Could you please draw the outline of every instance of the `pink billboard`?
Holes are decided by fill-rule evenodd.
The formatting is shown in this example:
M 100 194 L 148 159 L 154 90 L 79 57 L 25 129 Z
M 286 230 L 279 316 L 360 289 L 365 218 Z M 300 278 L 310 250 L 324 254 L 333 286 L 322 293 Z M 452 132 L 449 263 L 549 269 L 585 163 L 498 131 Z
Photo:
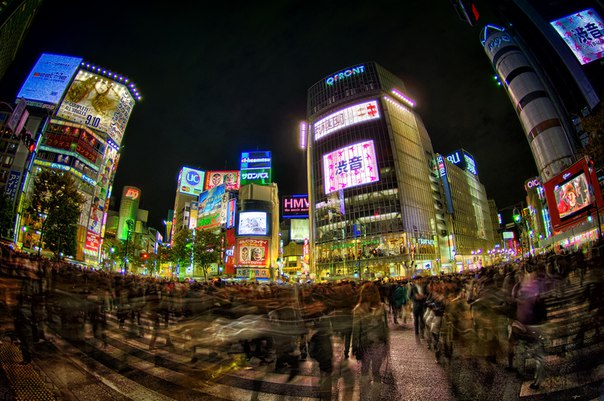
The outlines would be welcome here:
M 205 181 L 204 190 L 207 190 L 225 183 L 225 190 L 240 190 L 239 170 L 230 170 L 228 171 L 207 171 Z
M 323 173 L 325 194 L 373 182 L 379 181 L 379 174 L 376 157 L 374 142 L 371 140 L 350 145 L 327 154 L 323 155 Z

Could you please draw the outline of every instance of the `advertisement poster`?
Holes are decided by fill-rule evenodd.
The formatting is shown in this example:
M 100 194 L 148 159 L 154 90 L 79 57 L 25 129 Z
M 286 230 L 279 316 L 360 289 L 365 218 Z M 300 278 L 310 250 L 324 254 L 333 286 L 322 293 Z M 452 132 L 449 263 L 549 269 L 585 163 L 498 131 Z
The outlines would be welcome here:
M 211 213 L 221 208 L 223 199 L 223 195 L 225 194 L 225 185 L 220 185 L 209 190 L 201 193 L 198 200 L 199 202 L 199 215 L 203 215 Z
M 81 69 L 77 74 L 57 112 L 57 117 L 83 125 L 106 134 L 118 145 L 120 144 L 135 101 L 126 86 L 110 79 Z
M 43 53 L 38 60 L 20 90 L 17 98 L 22 98 L 29 101 L 34 101 L 53 104 L 54 105 L 58 104 L 66 88 L 81 62 L 82 58 L 59 55 Z
M 380 118 L 377 102 L 377 100 L 370 101 L 358 104 L 342 109 L 325 117 L 314 124 L 314 140 L 316 141 L 330 134 L 347 127 L 367 121 Z
M 566 43 L 581 65 L 586 64 L 604 57 L 604 23 L 601 17 L 592 8 L 577 12 L 551 22 L 552 26 L 560 36 Z
M 238 241 L 237 251 L 238 249 L 238 265 L 245 266 L 267 266 L 268 258 L 268 240 L 242 239 Z
M 19 171 L 15 171 L 11 170 L 5 186 L 5 193 L 9 199 L 11 204 L 15 199 L 18 191 L 18 187 L 20 182 L 21 174 Z
M 235 170 L 231 170 L 229 171 L 210 171 L 206 172 L 206 178 L 204 187 L 205 191 L 223 184 L 224 184 L 226 190 L 240 190 L 239 179 L 239 171 Z
M 325 195 L 339 190 L 379 181 L 379 174 L 374 146 L 374 142 L 372 140 L 359 143 L 353 144 L 330 153 L 323 155 L 323 174 Z
M 88 230 L 87 232 L 85 245 L 85 249 L 90 251 L 97 252 L 99 248 L 100 244 L 100 235 L 97 234 Z

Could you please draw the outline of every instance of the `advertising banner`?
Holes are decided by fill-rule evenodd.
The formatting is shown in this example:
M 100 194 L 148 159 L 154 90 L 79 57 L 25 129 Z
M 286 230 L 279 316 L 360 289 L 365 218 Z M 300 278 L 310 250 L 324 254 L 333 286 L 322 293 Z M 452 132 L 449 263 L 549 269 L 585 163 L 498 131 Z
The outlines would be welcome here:
M 318 121 L 313 125 L 314 129 L 314 140 L 316 141 L 330 134 L 347 127 L 371 120 L 380 118 L 377 101 L 371 101 L 358 104 L 342 109 L 325 117 Z
M 206 176 L 204 188 L 206 191 L 214 187 L 224 184 L 226 190 L 239 190 L 240 187 L 239 182 L 239 170 L 230 170 L 228 171 L 210 171 L 206 172 L 205 176 Z
M 203 188 L 205 172 L 203 171 L 187 167 L 183 167 L 179 175 L 178 182 L 179 192 L 192 195 L 198 196 L 203 192 Z
M 234 227 L 235 227 L 236 205 L 236 199 L 234 198 L 229 200 L 227 205 L 226 220 L 226 229 L 230 229 Z
M 252 152 L 241 152 L 240 175 L 240 185 L 243 186 L 252 183 L 263 185 L 271 184 L 272 169 L 271 171 L 272 156 L 270 151 L 256 151 Z
M 85 249 L 89 251 L 98 252 L 100 244 L 100 235 L 97 234 L 89 230 L 87 232 L 85 245 Z
M 54 105 L 58 104 L 70 81 L 82 61 L 82 58 L 67 56 L 43 53 L 36 63 L 20 90 L 17 97 L 30 101 L 48 103 Z
M 197 222 L 198 226 L 197 224 L 198 229 L 205 229 L 210 228 L 217 227 L 221 225 L 221 212 L 217 212 L 215 213 L 200 217 L 198 217 Z
M 374 146 L 374 142 L 371 140 L 350 145 L 327 154 L 323 155 L 323 173 L 325 195 L 341 189 L 345 189 L 373 182 L 379 181 L 379 174 Z
M 268 240 L 260 239 L 241 239 L 237 241 L 238 266 L 267 266 L 269 254 L 268 249 Z
M 293 219 L 291 221 L 290 236 L 290 240 L 295 241 L 302 241 L 310 237 L 310 225 L 308 219 Z
M 57 112 L 57 117 L 83 125 L 106 134 L 118 145 L 120 144 L 130 115 L 135 102 L 127 87 L 108 78 L 81 69 L 77 74 Z
M 550 23 L 559 35 L 566 43 L 581 65 L 586 64 L 604 57 L 604 23 L 601 17 L 592 8 L 577 12 L 559 19 L 555 20 Z
M 11 170 L 5 186 L 5 193 L 9 199 L 11 204 L 15 201 L 16 195 L 18 191 L 18 187 L 20 182 L 21 174 L 19 171 L 15 171 Z
M 221 185 L 211 188 L 210 190 L 202 192 L 199 196 L 199 215 L 203 215 L 211 213 L 221 208 L 224 194 L 225 194 L 225 185 Z
M 283 197 L 282 204 L 282 218 L 304 218 L 308 217 L 309 211 L 309 202 L 308 195 L 292 195 Z

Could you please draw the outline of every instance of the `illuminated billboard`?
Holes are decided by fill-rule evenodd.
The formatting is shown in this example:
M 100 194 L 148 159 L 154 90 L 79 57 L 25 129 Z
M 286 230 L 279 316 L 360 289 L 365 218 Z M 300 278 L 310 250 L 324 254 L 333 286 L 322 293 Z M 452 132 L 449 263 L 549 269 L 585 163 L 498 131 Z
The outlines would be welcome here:
M 379 181 L 379 174 L 376 157 L 374 142 L 371 140 L 350 145 L 327 154 L 323 155 L 323 177 L 325 194 L 373 182 Z
M 477 175 L 477 171 L 475 162 L 473 157 L 469 153 L 464 150 L 458 150 L 446 156 L 447 160 L 460 168 L 473 174 L 473 175 Z
M 237 264 L 241 266 L 266 266 L 268 261 L 269 252 L 268 251 L 268 240 L 260 239 L 241 239 L 237 241 L 238 257 Z
M 308 195 L 294 195 L 283 197 L 282 204 L 282 218 L 303 218 L 308 217 L 309 211 L 309 202 Z
M 242 236 L 268 236 L 270 229 L 270 220 L 267 212 L 257 211 L 243 211 L 239 213 L 237 229 L 237 235 Z
M 207 190 L 222 184 L 225 184 L 225 190 L 239 190 L 239 171 L 235 170 L 230 170 L 228 171 L 210 171 L 206 172 L 205 179 L 204 189 Z
M 290 236 L 290 240 L 295 241 L 303 241 L 306 239 L 310 238 L 310 225 L 308 219 L 291 219 Z
M 594 209 L 595 204 L 600 208 L 604 205 L 602 198 L 596 173 L 589 167 L 585 158 L 583 158 L 543 185 L 552 223 L 553 230 L 559 230 L 583 218 Z
M 377 101 L 372 101 L 360 103 L 337 111 L 319 120 L 313 125 L 314 133 L 314 140 L 316 141 L 332 133 L 344 128 L 367 121 L 380 118 Z
M 272 180 L 271 181 L 272 169 L 271 171 L 272 160 L 271 151 L 255 151 L 251 152 L 241 152 L 240 175 L 240 185 L 243 186 L 252 183 L 263 185 L 271 184 Z
M 82 60 L 82 58 L 67 56 L 43 53 L 38 60 L 20 90 L 17 97 L 30 101 L 47 103 L 55 105 L 58 104 L 61 98 Z
M 203 191 L 204 182 L 204 178 L 205 172 L 200 170 L 194 169 L 187 167 L 183 167 L 179 175 L 178 184 L 179 192 L 190 195 L 199 196 Z
M 439 175 L 443 184 L 443 188 L 445 193 L 447 209 L 448 214 L 453 214 L 454 210 L 453 207 L 452 194 L 447 175 L 446 166 L 443 156 L 439 154 L 437 157 L 437 166 Z
M 221 208 L 225 191 L 225 185 L 220 185 L 211 189 L 203 192 L 199 196 L 199 215 L 203 215 L 211 213 Z
M 126 86 L 113 80 L 85 70 L 79 70 L 74 80 L 70 86 L 57 112 L 57 117 L 83 125 L 106 134 L 118 145 L 120 144 L 135 101 Z
M 550 22 L 551 25 L 566 43 L 581 65 L 584 65 L 604 57 L 604 21 L 592 8 L 574 13 Z

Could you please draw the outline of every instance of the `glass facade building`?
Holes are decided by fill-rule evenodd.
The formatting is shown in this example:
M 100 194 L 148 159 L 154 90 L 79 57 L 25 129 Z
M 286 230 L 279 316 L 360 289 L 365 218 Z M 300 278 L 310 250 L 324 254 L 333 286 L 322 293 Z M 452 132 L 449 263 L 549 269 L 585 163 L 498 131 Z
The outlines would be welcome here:
M 307 154 L 311 229 L 312 264 L 318 277 L 351 277 L 410 276 L 422 270 L 438 269 L 439 255 L 437 249 L 439 232 L 446 232 L 446 225 L 437 222 L 436 202 L 441 196 L 433 180 L 434 156 L 431 141 L 419 116 L 413 109 L 415 103 L 405 95 L 405 85 L 401 80 L 377 64 L 370 62 L 351 67 L 326 77 L 311 87 L 308 92 L 308 109 Z

